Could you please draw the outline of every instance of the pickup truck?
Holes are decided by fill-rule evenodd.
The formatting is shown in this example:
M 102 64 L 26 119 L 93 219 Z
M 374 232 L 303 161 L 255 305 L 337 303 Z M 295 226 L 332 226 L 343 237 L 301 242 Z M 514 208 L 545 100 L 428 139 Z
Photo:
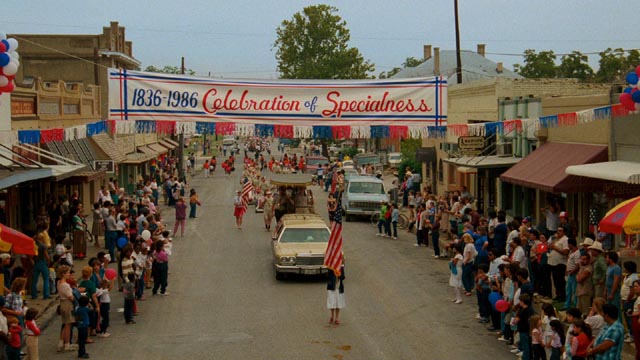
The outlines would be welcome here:
M 354 215 L 365 215 L 369 216 L 376 212 L 380 211 L 380 202 L 389 202 L 389 199 L 383 183 L 380 179 L 370 176 L 359 176 L 355 175 L 349 177 L 345 190 L 342 194 L 342 202 L 345 221 L 350 221 Z
M 374 172 L 381 171 L 383 170 L 383 164 L 381 160 L 380 155 L 373 153 L 365 153 L 361 154 L 358 154 L 353 158 L 358 168 L 360 168 L 364 165 L 372 165 L 374 168 Z

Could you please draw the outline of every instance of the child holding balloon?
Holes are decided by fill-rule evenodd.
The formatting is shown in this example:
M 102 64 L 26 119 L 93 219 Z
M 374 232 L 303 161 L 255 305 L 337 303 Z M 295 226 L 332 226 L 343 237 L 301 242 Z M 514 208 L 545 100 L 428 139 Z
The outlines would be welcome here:
M 97 335 L 99 337 L 105 338 L 111 335 L 107 332 L 110 322 L 109 314 L 110 308 L 110 290 L 112 286 L 112 282 L 104 278 L 100 283 L 100 288 L 96 292 L 100 302 L 100 313 L 102 320 L 99 331 Z

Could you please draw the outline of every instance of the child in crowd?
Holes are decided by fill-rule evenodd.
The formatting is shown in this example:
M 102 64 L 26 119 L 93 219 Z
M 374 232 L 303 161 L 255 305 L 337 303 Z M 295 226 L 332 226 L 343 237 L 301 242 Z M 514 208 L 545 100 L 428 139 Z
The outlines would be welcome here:
M 451 273 L 449 283 L 448 284 L 454 288 L 455 298 L 451 300 L 456 304 L 462 304 L 462 264 L 463 260 L 462 253 L 462 246 L 453 246 L 455 255 L 449 263 Z
M 551 349 L 551 355 L 549 360 L 560 360 L 561 356 L 565 343 L 565 337 L 564 328 L 562 324 L 559 320 L 553 320 L 549 323 L 552 330 L 552 335 L 548 342 L 546 343 L 546 347 Z
M 27 356 L 25 360 L 39 360 L 38 342 L 38 338 L 41 332 L 36 323 L 35 320 L 38 314 L 38 310 L 29 307 L 25 315 L 26 338 Z
M 487 323 L 491 320 L 489 318 L 491 314 L 491 304 L 489 300 L 489 295 L 491 291 L 491 287 L 489 279 L 487 275 L 488 269 L 488 265 L 483 263 L 478 265 L 477 272 L 475 279 L 476 285 L 478 306 L 479 310 L 480 318 L 479 323 Z
M 581 319 L 581 315 L 580 311 L 576 308 L 569 308 L 566 312 L 566 321 L 569 325 L 566 333 L 565 340 L 565 348 L 566 358 L 570 360 L 572 357 L 571 346 L 573 341 L 574 325 L 576 321 Z
M 99 289 L 97 289 L 96 294 L 99 300 L 100 304 L 100 314 L 102 321 L 101 320 L 100 330 L 97 336 L 104 338 L 111 336 L 107 331 L 110 324 L 110 314 L 109 316 L 110 308 L 110 291 L 112 284 L 108 279 L 101 280 Z
M 137 323 L 133 319 L 133 309 L 135 298 L 135 274 L 129 273 L 127 276 L 128 281 L 123 285 L 124 305 L 124 315 L 126 324 L 133 324 Z
M 87 296 L 83 295 L 78 299 L 78 307 L 75 312 L 76 325 L 78 332 L 78 357 L 86 359 L 90 357 L 86 350 L 86 345 L 88 337 L 88 328 L 90 323 L 89 316 L 89 311 L 90 311 L 88 307 L 90 300 Z
M 6 353 L 9 360 L 20 360 L 21 338 L 22 327 L 19 325 L 19 321 L 17 317 L 12 316 L 8 318 L 9 332 L 8 336 L 9 340 L 8 345 L 6 349 Z
M 542 318 L 538 315 L 533 315 L 530 319 L 531 332 L 532 350 L 532 356 L 533 360 L 546 360 L 546 354 L 544 346 L 545 345 L 543 331 L 543 327 Z
M 542 344 L 546 349 L 546 344 L 550 341 L 553 335 L 553 330 L 551 329 L 550 322 L 554 320 L 558 320 L 557 314 L 555 308 L 552 304 L 546 302 L 542 304 L 542 310 L 543 314 L 542 319 L 542 324 L 544 332 L 544 341 Z
M 585 323 L 582 319 L 579 319 L 574 321 L 573 325 L 574 329 L 572 338 L 571 349 L 571 358 L 574 360 L 586 360 L 587 354 L 587 350 L 591 341 L 591 329 L 589 325 Z
M 143 295 L 145 287 L 145 265 L 147 261 L 147 255 L 143 251 L 143 247 L 141 243 L 137 243 L 134 247 L 134 255 L 133 253 L 135 267 L 136 283 L 136 300 L 145 300 Z
M 521 355 L 523 360 L 529 360 L 531 357 L 531 341 L 530 334 L 531 328 L 530 323 L 530 319 L 533 314 L 533 310 L 531 306 L 531 297 L 525 293 L 520 295 L 517 314 L 516 315 L 515 322 L 517 326 L 517 330 L 519 335 L 518 352 L 514 352 L 517 356 Z

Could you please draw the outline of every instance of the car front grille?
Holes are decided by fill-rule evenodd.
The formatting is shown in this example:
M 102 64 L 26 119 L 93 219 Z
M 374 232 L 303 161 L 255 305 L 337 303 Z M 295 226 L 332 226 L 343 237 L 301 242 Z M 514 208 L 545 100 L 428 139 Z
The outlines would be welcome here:
M 317 256 L 297 256 L 296 259 L 296 265 L 323 265 L 324 261 L 324 256 L 319 256 L 315 255 Z
M 376 211 L 380 209 L 380 203 L 376 202 L 356 201 L 357 202 L 352 202 L 352 203 L 351 207 L 355 209 L 359 209 L 367 211 Z

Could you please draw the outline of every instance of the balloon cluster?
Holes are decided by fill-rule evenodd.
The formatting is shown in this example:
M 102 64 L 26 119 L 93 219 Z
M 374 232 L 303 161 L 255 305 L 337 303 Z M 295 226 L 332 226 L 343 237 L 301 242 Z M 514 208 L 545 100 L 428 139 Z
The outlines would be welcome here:
M 638 88 L 640 85 L 639 81 L 640 77 L 640 65 L 633 72 L 629 72 L 626 76 L 626 81 L 630 86 L 624 89 L 623 93 L 620 96 L 620 101 L 622 105 L 624 105 L 627 110 L 631 111 L 640 110 L 640 92 Z
M 5 34 L 0 33 L 0 95 L 3 93 L 11 93 L 15 88 L 13 81 L 16 73 L 17 73 L 19 65 L 19 55 L 17 51 L 18 45 L 18 40 L 11 38 L 7 39 Z

